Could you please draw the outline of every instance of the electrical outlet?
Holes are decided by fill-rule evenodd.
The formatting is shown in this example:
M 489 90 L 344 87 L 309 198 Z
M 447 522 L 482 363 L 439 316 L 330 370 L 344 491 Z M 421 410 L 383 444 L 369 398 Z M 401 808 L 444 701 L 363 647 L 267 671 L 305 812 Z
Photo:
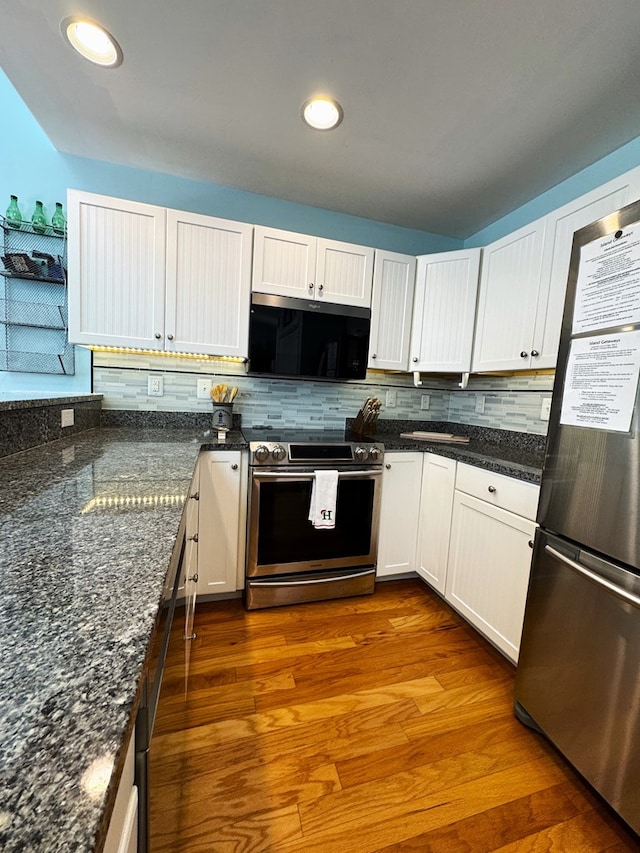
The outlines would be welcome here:
M 550 416 L 551 400 L 550 396 L 545 398 L 544 397 L 541 404 L 540 419 L 544 421 L 548 421 Z
M 197 379 L 197 399 L 209 399 L 212 385 L 212 379 Z
M 73 408 L 69 409 L 61 409 L 61 427 L 69 427 L 74 425 L 74 409 Z
M 397 401 L 397 391 L 394 389 L 388 389 L 386 393 L 386 407 L 389 408 L 396 407 Z
M 482 395 L 477 395 L 475 402 L 475 413 L 482 414 L 485 410 L 485 397 Z
M 163 376 L 148 376 L 148 396 L 163 396 L 164 392 L 163 387 Z
M 424 394 L 422 395 L 421 396 L 421 404 L 420 406 L 421 410 L 429 410 L 430 406 L 430 395 L 428 394 Z

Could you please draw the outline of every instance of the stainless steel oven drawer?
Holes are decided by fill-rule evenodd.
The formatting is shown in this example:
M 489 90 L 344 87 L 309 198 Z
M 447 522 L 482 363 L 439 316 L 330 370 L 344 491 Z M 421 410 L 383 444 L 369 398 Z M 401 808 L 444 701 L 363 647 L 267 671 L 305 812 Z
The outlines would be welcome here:
M 368 594 L 374 593 L 375 583 L 375 566 L 358 569 L 321 572 L 313 575 L 305 574 L 295 574 L 283 576 L 247 580 L 245 594 L 245 605 L 248 610 Z

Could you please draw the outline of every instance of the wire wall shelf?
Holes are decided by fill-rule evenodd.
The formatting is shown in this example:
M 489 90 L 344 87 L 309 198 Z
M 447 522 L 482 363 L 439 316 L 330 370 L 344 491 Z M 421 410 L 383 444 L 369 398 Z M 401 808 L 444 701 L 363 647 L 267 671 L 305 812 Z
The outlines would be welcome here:
M 68 303 L 66 274 L 66 233 L 57 232 L 51 227 L 36 229 L 28 222 L 23 222 L 19 228 L 12 227 L 0 216 L 1 255 L 0 261 L 0 370 L 21 372 L 72 375 L 75 371 L 75 349 L 68 341 Z

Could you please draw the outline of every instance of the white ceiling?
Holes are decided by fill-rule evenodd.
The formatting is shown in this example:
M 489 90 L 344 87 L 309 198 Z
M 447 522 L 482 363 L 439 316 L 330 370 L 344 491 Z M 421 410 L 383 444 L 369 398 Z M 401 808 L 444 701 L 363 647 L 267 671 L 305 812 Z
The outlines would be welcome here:
M 224 185 L 426 231 L 466 237 L 640 134 L 640 1 L 629 0 L 355 0 L 0 0 L 0 64 L 59 151 Z M 96 68 L 75 54 L 60 36 L 60 19 L 80 12 L 102 22 L 124 48 L 124 64 L 114 71 Z M 316 92 L 333 95 L 344 106 L 345 121 L 334 132 L 315 132 L 302 125 L 299 106 Z

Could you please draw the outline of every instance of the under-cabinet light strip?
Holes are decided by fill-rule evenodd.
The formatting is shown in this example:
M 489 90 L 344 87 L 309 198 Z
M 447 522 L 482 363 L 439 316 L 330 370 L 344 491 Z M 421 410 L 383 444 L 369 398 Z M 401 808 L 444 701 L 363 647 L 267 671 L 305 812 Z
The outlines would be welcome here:
M 107 346 L 99 345 L 91 345 L 86 348 L 92 351 L 100 352 L 130 354 L 144 355 L 164 357 L 173 357 L 212 361 L 219 361 L 229 363 L 238 363 L 242 364 L 246 362 L 245 358 L 232 356 L 216 356 L 204 354 L 177 352 L 149 349 Z

